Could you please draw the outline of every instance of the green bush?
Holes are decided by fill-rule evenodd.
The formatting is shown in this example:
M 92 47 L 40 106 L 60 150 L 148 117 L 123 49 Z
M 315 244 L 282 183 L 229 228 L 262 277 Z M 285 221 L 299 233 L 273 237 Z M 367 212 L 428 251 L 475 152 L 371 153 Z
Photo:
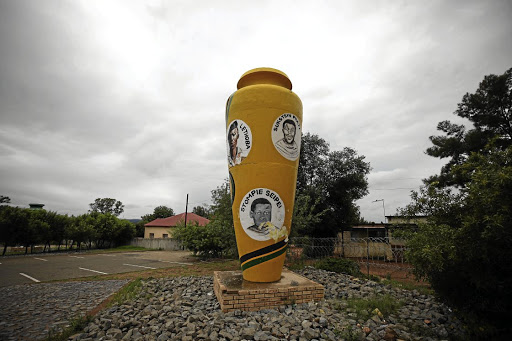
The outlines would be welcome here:
M 184 246 L 195 254 L 204 258 L 227 257 L 237 257 L 236 242 L 234 236 L 234 229 L 230 226 L 223 226 L 219 221 L 214 221 L 205 226 L 192 225 L 182 226 L 178 226 L 173 236 L 182 242 Z
M 377 297 L 361 298 L 351 298 L 347 300 L 347 307 L 354 310 L 358 317 L 365 320 L 371 318 L 372 314 L 376 314 L 375 309 L 377 309 L 381 313 L 383 317 L 387 318 L 389 315 L 394 314 L 403 306 L 403 302 L 394 298 L 391 295 L 387 294 L 386 295 Z
M 488 150 L 486 154 L 472 154 L 466 164 L 454 168 L 472 180 L 465 187 L 455 194 L 448 189 L 437 189 L 434 184 L 425 187 L 418 193 L 414 193 L 413 203 L 406 208 L 410 213 L 430 215 L 429 223 L 420 224 L 417 232 L 409 239 L 406 257 L 414 266 L 414 272 L 419 278 L 427 279 L 440 297 L 459 310 L 472 312 L 479 320 L 485 320 L 503 328 L 508 324 L 508 314 L 512 309 L 512 266 L 510 262 L 512 255 L 511 242 L 512 238 L 512 146 L 503 151 Z
M 362 276 L 359 266 L 355 261 L 349 259 L 341 258 L 325 258 L 318 261 L 315 265 L 316 268 L 334 272 L 348 274 L 354 276 Z

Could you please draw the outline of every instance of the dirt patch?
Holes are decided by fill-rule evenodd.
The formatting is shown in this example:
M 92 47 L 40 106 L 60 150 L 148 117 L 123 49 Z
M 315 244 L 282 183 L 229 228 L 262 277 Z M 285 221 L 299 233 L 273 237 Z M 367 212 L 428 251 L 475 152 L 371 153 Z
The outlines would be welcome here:
M 374 275 L 382 278 L 394 280 L 399 282 L 408 284 L 412 284 L 425 287 L 430 287 L 429 283 L 424 281 L 418 281 L 415 277 L 412 272 L 413 268 L 410 264 L 402 263 L 393 263 L 382 261 L 372 260 L 368 265 L 364 260 L 362 261 L 358 261 L 360 269 L 363 274 L 368 274 L 368 266 L 369 264 L 369 271 L 370 275 Z

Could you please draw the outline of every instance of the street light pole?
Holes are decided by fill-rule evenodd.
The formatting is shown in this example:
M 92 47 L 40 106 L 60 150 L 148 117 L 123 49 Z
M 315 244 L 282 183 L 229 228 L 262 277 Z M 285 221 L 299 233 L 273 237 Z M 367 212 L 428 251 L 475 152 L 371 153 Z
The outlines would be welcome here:
M 371 202 L 378 202 L 382 201 L 383 208 L 384 214 L 384 223 L 386 223 L 386 219 L 385 208 L 384 199 L 377 199 L 379 200 L 375 200 Z

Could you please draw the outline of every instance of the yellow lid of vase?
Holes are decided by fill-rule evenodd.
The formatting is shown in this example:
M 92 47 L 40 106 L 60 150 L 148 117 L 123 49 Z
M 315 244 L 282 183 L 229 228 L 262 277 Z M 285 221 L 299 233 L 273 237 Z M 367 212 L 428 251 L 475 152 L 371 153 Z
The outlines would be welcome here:
M 292 84 L 287 75 L 283 72 L 279 70 L 271 68 L 264 67 L 260 68 L 256 68 L 248 71 L 243 74 L 237 84 L 237 90 L 247 86 L 259 84 L 269 84 L 281 86 L 286 88 L 290 90 L 292 89 Z

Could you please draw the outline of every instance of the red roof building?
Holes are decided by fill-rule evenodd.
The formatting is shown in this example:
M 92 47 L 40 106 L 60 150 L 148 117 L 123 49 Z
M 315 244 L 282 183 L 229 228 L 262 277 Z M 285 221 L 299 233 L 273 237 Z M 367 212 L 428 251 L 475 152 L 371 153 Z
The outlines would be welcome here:
M 145 229 L 144 238 L 169 238 L 169 235 L 172 234 L 171 230 L 180 224 L 184 224 L 185 220 L 185 213 L 182 213 L 171 217 L 163 218 L 158 218 L 144 225 Z M 198 224 L 199 226 L 203 226 L 207 225 L 210 221 L 209 219 L 202 217 L 194 213 L 187 213 L 187 225 L 192 224 Z

